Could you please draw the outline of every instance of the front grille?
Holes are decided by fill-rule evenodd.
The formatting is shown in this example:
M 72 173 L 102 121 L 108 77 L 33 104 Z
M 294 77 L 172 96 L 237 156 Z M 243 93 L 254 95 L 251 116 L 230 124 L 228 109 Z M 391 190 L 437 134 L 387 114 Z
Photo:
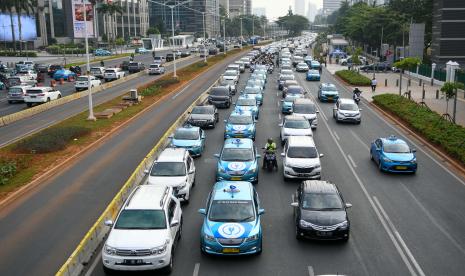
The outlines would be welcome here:
M 316 225 L 312 224 L 312 228 L 315 230 L 320 231 L 332 231 L 336 230 L 339 226 L 340 225 L 323 226 Z
M 116 255 L 121 256 L 147 256 L 151 255 L 151 253 L 149 249 L 130 250 L 127 249 L 116 249 Z
M 227 239 L 219 238 L 217 239 L 220 244 L 225 245 L 238 245 L 242 244 L 242 243 L 244 239 Z
M 231 175 L 240 176 L 244 174 L 244 171 L 229 171 L 228 174 Z
M 312 172 L 314 168 L 312 167 L 306 168 L 292 167 L 293 171 L 297 173 L 310 173 Z

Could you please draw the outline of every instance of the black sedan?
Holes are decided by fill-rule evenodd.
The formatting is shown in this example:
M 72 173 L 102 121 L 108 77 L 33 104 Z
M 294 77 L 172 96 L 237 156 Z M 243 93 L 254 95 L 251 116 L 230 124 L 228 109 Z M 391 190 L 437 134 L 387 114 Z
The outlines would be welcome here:
M 293 197 L 293 201 L 291 205 L 294 207 L 295 229 L 296 238 L 301 239 L 305 238 L 327 240 L 338 240 L 349 241 L 350 223 L 347 214 L 347 209 L 353 206 L 349 203 L 345 203 L 336 185 L 325 181 L 313 180 L 302 181 Z
M 195 106 L 191 112 L 187 120 L 187 123 L 193 126 L 196 126 L 204 128 L 208 127 L 213 128 L 214 128 L 219 119 L 219 117 L 218 112 L 216 107 L 212 105 L 206 105 L 202 106 Z

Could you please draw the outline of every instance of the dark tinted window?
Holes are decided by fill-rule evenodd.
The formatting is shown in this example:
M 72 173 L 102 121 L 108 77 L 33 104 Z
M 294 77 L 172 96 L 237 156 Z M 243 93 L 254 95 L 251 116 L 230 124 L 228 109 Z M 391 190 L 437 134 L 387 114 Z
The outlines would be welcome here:
M 117 220 L 115 224 L 115 229 L 166 229 L 166 222 L 165 215 L 163 210 L 123 210 Z
M 314 104 L 295 104 L 293 108 L 293 112 L 295 113 L 308 114 L 314 114 L 316 111 L 316 109 Z
M 199 132 L 197 131 L 188 130 L 182 129 L 180 129 L 176 131 L 174 135 L 174 139 L 185 140 L 198 140 L 199 138 Z
M 343 103 L 345 104 L 341 104 L 340 107 L 341 110 L 356 111 L 358 110 L 358 106 L 355 104 L 351 104 Z
M 253 154 L 252 150 L 248 149 L 240 148 L 224 148 L 221 156 L 221 160 L 224 161 L 249 161 L 253 160 Z
M 229 89 L 218 88 L 214 88 L 210 91 L 210 95 L 219 96 L 229 96 Z
M 384 146 L 384 152 L 389 153 L 409 153 L 410 151 L 409 147 L 407 144 L 401 143 L 391 144 L 385 143 Z
M 310 123 L 306 120 L 286 120 L 284 124 L 284 128 L 302 129 L 306 129 L 310 128 Z
M 212 114 L 214 113 L 214 109 L 212 107 L 204 106 L 197 106 L 195 107 L 194 107 L 191 113 L 194 114 Z
M 302 208 L 312 210 L 342 210 L 343 206 L 340 197 L 335 193 L 304 193 L 302 197 Z
M 287 154 L 288 157 L 293 158 L 314 158 L 318 157 L 318 155 L 315 147 L 289 147 Z
M 151 176 L 184 176 L 186 175 L 186 171 L 184 163 L 180 162 L 156 162 L 153 166 L 150 173 Z
M 252 124 L 253 122 L 253 120 L 251 116 L 230 116 L 229 119 L 229 123 L 232 124 Z

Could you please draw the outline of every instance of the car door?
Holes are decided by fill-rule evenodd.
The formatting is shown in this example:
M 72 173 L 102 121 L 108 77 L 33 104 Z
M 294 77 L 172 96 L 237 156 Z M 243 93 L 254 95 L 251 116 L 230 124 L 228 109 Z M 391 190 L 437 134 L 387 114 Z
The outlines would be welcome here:
M 178 220 L 176 216 L 177 202 L 172 198 L 170 198 L 170 202 L 168 206 L 168 224 L 170 228 L 170 233 L 171 241 L 174 242 L 176 241 L 176 237 L 179 227 L 180 220 Z M 178 221 L 178 225 L 175 225 L 171 226 L 171 225 L 174 220 L 176 220 Z
M 201 129 L 199 129 L 200 133 L 201 143 L 202 150 L 204 149 L 205 143 L 205 137 L 206 139 L 205 132 Z
M 382 143 L 381 139 L 377 139 L 374 144 L 375 146 L 374 150 L 373 155 L 374 160 L 378 163 L 380 162 L 380 158 L 382 149 Z

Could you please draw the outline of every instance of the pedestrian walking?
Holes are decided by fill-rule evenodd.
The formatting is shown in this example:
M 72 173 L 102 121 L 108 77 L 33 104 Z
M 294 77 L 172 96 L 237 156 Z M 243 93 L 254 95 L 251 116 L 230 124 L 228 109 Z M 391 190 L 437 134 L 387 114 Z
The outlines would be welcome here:
M 373 79 L 371 81 L 371 86 L 372 92 L 375 92 L 377 84 L 377 81 L 375 77 L 373 77 Z
M 101 67 L 104 67 L 104 61 L 102 59 L 100 62 Z

